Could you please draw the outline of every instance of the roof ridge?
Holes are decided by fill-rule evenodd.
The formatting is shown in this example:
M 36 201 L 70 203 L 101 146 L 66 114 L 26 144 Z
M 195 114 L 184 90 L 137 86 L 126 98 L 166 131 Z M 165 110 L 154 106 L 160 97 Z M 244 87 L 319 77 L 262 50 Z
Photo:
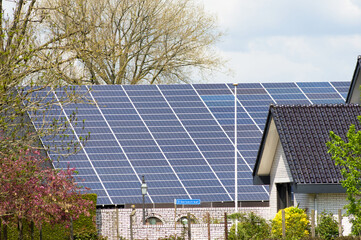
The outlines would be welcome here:
M 344 103 L 340 104 L 289 104 L 291 105 L 285 104 L 279 104 L 281 105 L 275 104 L 270 104 L 270 108 L 287 108 L 291 107 L 308 108 L 314 108 L 331 107 L 357 107 L 361 106 L 361 105 L 352 103 Z

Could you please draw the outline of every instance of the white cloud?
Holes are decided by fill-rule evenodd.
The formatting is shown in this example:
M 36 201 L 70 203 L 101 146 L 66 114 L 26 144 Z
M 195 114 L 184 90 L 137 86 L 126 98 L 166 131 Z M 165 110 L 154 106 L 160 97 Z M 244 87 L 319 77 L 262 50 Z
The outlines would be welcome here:
M 211 81 L 217 82 L 250 81 L 254 82 L 271 81 L 318 81 L 351 80 L 357 56 L 361 51 L 361 1 L 357 0 L 268 0 L 198 0 L 204 2 L 206 10 L 216 13 L 219 19 L 221 28 L 226 30 L 228 34 L 219 46 L 219 50 L 229 61 L 229 67 L 233 69 L 234 76 L 215 75 Z
M 248 47 L 243 51 L 220 51 L 225 58 L 230 59 L 228 67 L 233 68 L 233 76 L 227 76 L 219 74 L 210 79 L 210 82 L 276 82 L 299 81 L 328 81 L 351 80 L 356 61 L 357 56 L 361 51 L 361 36 L 356 35 L 344 37 L 337 36 L 329 37 L 289 37 L 281 36 L 262 38 L 258 38 L 250 41 Z

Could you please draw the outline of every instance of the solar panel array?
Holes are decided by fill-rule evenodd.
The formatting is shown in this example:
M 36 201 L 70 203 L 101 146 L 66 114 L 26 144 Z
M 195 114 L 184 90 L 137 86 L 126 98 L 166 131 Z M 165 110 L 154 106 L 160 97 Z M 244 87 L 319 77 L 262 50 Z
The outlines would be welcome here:
M 148 185 L 147 203 L 169 203 L 177 199 L 200 199 L 204 202 L 234 201 L 234 93 L 232 84 L 194 84 L 192 85 L 111 85 L 91 86 L 91 92 L 88 86 L 77 87 L 76 91 L 86 93 L 86 97 L 94 104 L 74 104 L 54 106 L 45 121 L 50 121 L 55 117 L 63 117 L 67 120 L 71 118 L 71 114 L 76 111 L 76 122 L 82 123 L 85 119 L 85 126 L 71 124 L 68 133 L 77 141 L 90 133 L 90 137 L 81 151 L 66 158 L 54 152 L 48 152 L 57 168 L 75 167 L 84 181 L 80 183 L 98 194 L 98 204 L 113 204 L 138 203 L 142 201 L 140 187 L 143 174 Z M 238 201 L 254 201 L 269 200 L 268 186 L 252 186 L 252 172 L 267 116 L 269 104 L 301 104 L 344 103 L 350 82 L 300 82 L 296 83 L 240 83 L 237 88 L 238 166 Z M 56 143 L 62 141 L 56 136 L 42 138 L 43 143 L 54 148 Z M 45 120 L 36 118 L 35 113 L 30 113 L 35 127 L 39 129 Z M 56 90 L 47 97 L 58 99 L 65 94 L 60 90 Z

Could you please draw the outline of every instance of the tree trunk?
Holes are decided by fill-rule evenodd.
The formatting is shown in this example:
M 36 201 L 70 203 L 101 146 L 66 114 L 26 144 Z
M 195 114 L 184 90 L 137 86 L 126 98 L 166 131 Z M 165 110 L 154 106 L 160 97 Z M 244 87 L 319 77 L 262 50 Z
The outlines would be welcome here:
M 18 240 L 23 240 L 23 229 L 22 220 L 20 219 L 18 219 Z
M 74 240 L 73 225 L 73 220 L 71 216 L 70 221 L 70 240 Z
M 42 240 L 42 225 L 40 225 L 39 234 L 39 240 Z
M 9 239 L 7 237 L 7 226 L 5 223 L 3 226 L 3 239 L 5 240 Z
M 31 239 L 32 240 L 34 240 L 34 222 L 31 222 L 30 225 Z

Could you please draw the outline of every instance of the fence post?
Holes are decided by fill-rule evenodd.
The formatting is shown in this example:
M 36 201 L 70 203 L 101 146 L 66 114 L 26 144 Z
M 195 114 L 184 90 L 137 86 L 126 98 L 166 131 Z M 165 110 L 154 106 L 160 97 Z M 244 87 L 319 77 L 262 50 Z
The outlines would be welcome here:
M 117 206 L 118 205 L 115 205 L 116 209 L 116 236 L 118 240 L 119 238 L 119 210 Z
M 315 211 L 313 208 L 311 211 L 311 236 L 314 237 L 315 237 Z
M 207 218 L 208 232 L 208 240 L 211 240 L 211 236 L 210 225 L 210 214 L 211 213 L 207 212 Z
M 177 223 L 177 211 L 176 198 L 174 201 L 174 223 L 175 233 L 176 235 Z
M 228 240 L 228 227 L 227 218 L 227 214 L 225 211 L 224 216 L 225 230 L 225 240 Z
M 134 216 L 136 212 L 135 207 L 135 205 L 132 205 L 132 209 L 133 209 L 130 215 L 130 239 L 133 240 L 134 240 L 133 235 L 133 216 Z
M 191 240 L 191 219 L 189 211 L 187 214 L 188 222 L 188 240 Z
M 286 233 L 285 218 L 285 212 L 283 208 L 282 211 L 282 236 L 284 240 L 286 237 Z
M 130 215 L 130 239 L 133 240 L 133 225 L 132 227 L 133 223 L 132 225 L 133 222 L 132 215 Z
M 339 209 L 338 210 L 338 223 L 339 237 L 343 236 L 342 235 L 342 213 L 341 211 L 343 210 Z

